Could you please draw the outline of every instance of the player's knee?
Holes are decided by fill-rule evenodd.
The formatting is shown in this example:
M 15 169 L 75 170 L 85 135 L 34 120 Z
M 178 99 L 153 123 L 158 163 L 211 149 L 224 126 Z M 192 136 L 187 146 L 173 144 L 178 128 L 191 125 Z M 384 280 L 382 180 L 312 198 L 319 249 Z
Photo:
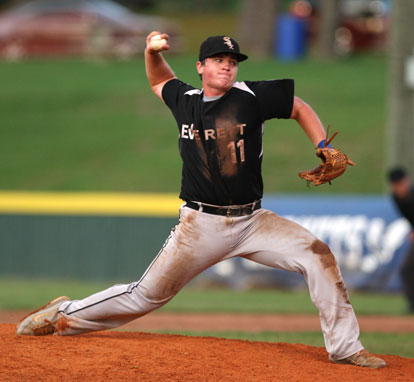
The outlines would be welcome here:
M 337 268 L 337 264 L 336 260 L 329 247 L 327 244 L 318 239 L 315 239 L 310 245 L 308 248 L 318 259 L 324 269 L 331 268 Z
M 142 287 L 138 289 L 140 293 L 145 300 L 151 304 L 159 304 L 163 305 L 174 297 L 178 292 L 180 288 L 163 288 L 158 285 L 157 286 L 149 288 Z
M 328 255 L 332 254 L 330 249 L 328 245 L 322 241 L 318 239 L 314 239 L 316 240 L 313 240 L 309 247 L 309 248 L 314 254 L 321 255 Z

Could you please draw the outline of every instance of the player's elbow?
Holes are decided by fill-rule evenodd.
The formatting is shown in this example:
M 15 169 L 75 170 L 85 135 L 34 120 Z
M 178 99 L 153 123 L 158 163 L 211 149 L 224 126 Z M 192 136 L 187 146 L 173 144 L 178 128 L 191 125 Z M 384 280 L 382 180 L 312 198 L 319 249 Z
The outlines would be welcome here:
M 150 84 L 152 90 L 157 97 L 162 98 L 162 93 L 163 85 L 161 84 L 153 84 L 155 85 Z
M 296 96 L 294 96 L 294 98 L 291 116 L 290 118 L 293 119 L 297 120 L 305 113 L 307 113 L 310 108 L 310 106 L 300 98 Z

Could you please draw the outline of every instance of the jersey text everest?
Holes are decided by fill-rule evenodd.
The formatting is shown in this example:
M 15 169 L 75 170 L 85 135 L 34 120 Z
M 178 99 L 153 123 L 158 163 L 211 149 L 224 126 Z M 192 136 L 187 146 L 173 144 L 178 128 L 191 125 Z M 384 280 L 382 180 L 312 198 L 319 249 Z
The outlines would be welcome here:
M 229 133 L 227 128 L 217 128 L 216 130 L 212 129 L 206 129 L 204 132 L 204 138 L 206 142 L 210 139 L 219 139 L 228 137 L 233 135 Z M 194 138 L 197 140 L 201 140 L 200 131 L 194 129 L 194 124 L 188 125 L 182 123 L 180 138 L 193 140 Z M 247 124 L 237 124 L 231 127 L 233 129 L 238 129 L 240 135 L 244 135 L 244 128 Z

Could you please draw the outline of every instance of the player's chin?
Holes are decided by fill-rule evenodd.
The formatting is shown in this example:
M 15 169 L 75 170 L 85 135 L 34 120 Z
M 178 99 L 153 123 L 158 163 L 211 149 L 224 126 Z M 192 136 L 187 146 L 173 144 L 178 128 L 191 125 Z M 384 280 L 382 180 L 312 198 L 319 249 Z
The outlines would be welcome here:
M 226 92 L 232 88 L 233 86 L 234 80 L 231 78 L 226 78 L 222 77 L 218 82 L 219 82 L 219 86 L 222 90 Z

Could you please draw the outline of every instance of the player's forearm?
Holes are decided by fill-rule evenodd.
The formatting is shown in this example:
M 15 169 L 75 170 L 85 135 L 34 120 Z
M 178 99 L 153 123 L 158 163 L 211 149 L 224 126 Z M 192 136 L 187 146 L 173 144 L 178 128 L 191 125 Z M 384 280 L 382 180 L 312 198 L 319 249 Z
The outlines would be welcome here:
M 299 98 L 295 96 L 294 103 L 291 118 L 296 120 L 306 134 L 316 147 L 322 140 L 326 138 L 326 133 L 324 128 L 318 116 L 314 110 L 305 102 Z
M 175 77 L 174 73 L 164 58 L 161 53 L 152 52 L 151 54 L 146 48 L 145 53 L 145 59 L 146 73 L 149 83 L 152 88 Z

